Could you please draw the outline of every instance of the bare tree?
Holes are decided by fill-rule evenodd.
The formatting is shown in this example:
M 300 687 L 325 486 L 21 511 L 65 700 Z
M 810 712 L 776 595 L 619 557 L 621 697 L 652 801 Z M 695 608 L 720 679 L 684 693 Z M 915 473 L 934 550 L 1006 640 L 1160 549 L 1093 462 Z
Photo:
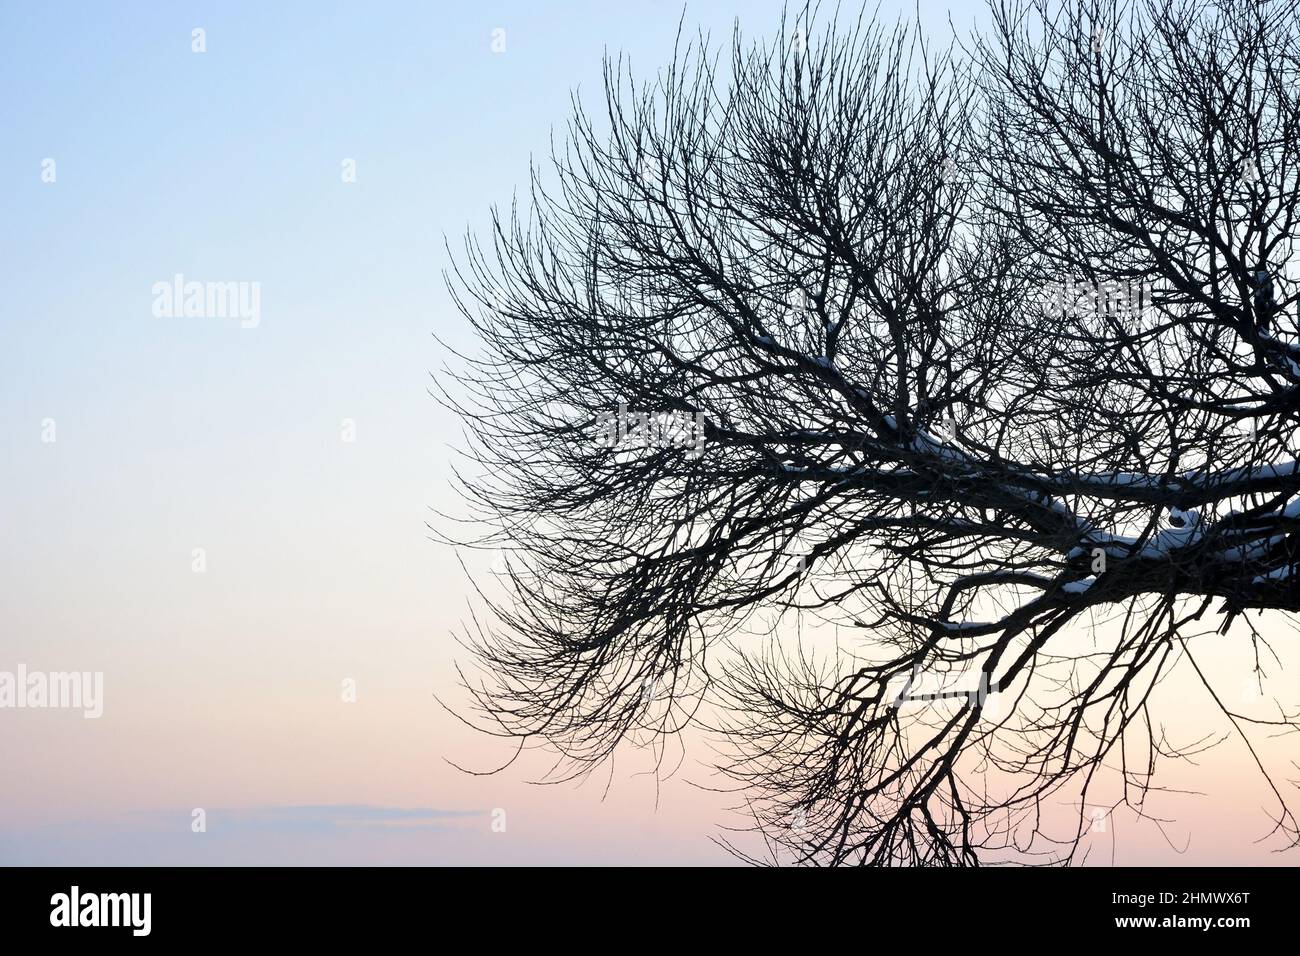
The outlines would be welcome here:
M 672 64 L 653 83 L 636 84 L 619 59 L 607 63 L 603 111 L 593 118 L 579 101 L 550 173 L 535 172 L 527 207 L 496 215 L 487 249 L 471 236 L 451 286 L 486 348 L 461 358 L 456 389 L 439 393 L 473 426 L 472 464 L 461 483 L 473 519 L 492 529 L 467 543 L 508 553 L 507 593 L 467 635 L 482 669 L 465 677 L 480 720 L 500 734 L 557 748 L 561 775 L 588 772 L 625 740 L 661 740 L 697 720 L 727 734 L 725 763 L 770 848 L 808 864 L 968 864 L 1015 859 L 1068 863 L 1079 857 L 1091 789 L 1109 775 L 1119 786 L 1112 803 L 1143 814 L 1158 764 L 1215 742 L 1173 743 L 1152 706 L 1155 688 L 1178 667 L 1195 674 L 1228 732 L 1245 741 L 1297 729 L 1297 715 L 1268 697 L 1248 709 L 1198 664 L 1197 642 L 1233 639 L 1261 680 L 1280 666 L 1268 639 L 1288 632 L 1298 607 L 1300 354 L 1292 264 L 1300 202 L 1300 26 L 1296 2 L 994 2 L 988 33 L 935 49 L 919 28 L 798 11 L 769 43 L 680 41 Z M 777 610 L 786 631 L 809 620 L 837 626 L 834 645 L 746 638 L 758 609 Z M 1282 776 L 1259 756 L 1281 845 L 1300 840 Z M 1079 809 L 1056 831 L 1049 802 L 1067 794 Z

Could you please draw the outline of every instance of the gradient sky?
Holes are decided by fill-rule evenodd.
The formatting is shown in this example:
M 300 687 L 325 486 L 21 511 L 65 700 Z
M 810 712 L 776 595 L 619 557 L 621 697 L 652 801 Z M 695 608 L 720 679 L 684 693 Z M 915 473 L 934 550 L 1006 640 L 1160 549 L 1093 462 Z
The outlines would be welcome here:
M 734 799 L 708 790 L 707 752 L 691 741 L 685 770 L 657 787 L 636 753 L 585 785 L 530 786 L 544 759 L 489 777 L 466 776 L 445 760 L 486 768 L 503 762 L 509 751 L 466 730 L 436 704 L 435 693 L 455 700 L 452 632 L 465 615 L 470 591 L 452 552 L 428 539 L 429 509 L 450 507 L 448 445 L 459 443 L 459 426 L 427 396 L 427 377 L 444 359 L 432 335 L 465 341 L 441 277 L 445 248 L 526 180 L 530 155 L 543 158 L 576 89 L 597 90 L 603 52 L 624 50 L 642 75 L 670 57 L 680 6 L 640 0 L 624 3 L 418 3 L 6 4 L 0 7 L 0 269 L 6 301 L 0 348 L 0 669 L 104 671 L 104 717 L 91 721 L 71 711 L 0 711 L 0 863 L 553 863 L 728 862 L 710 839 Z M 1277 862 L 1252 841 L 1266 830 L 1264 790 L 1246 779 L 1248 756 L 1228 747 L 1187 777 L 1209 792 L 1172 810 L 1196 849 L 1178 858 L 1148 829 L 1121 832 L 1127 862 Z M 154 317 L 151 286 L 174 276 L 261 283 L 261 324 L 243 329 L 235 319 Z M 780 2 L 692 2 L 685 19 L 726 40 L 735 17 L 748 33 L 771 33 Z M 979 18 L 979 4 L 920 3 L 935 31 Z M 207 833 L 191 833 L 192 808 L 207 810 Z M 191 52 L 193 28 L 206 30 L 206 53 Z M 492 832 L 492 809 L 507 811 L 506 833 Z M 356 680 L 357 702 L 342 702 L 343 680 Z M 56 182 L 41 182 L 43 160 L 55 160 Z M 505 29 L 506 52 L 489 48 L 495 28 Z M 192 571 L 193 549 L 205 550 L 207 572 Z M 340 440 L 343 420 L 355 422 L 356 442 Z M 42 442 L 42 422 L 53 419 L 57 441 Z M 341 181 L 347 159 L 356 161 L 357 182 Z M 890 18 L 917 5 L 882 3 Z

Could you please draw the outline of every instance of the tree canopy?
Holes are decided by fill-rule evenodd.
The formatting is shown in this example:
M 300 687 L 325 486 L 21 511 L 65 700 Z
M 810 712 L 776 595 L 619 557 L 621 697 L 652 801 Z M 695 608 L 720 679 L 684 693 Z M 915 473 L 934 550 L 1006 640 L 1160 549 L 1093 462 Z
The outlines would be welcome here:
M 1294 640 L 1291 613 L 1300 608 L 1299 333 L 1293 263 L 1300 205 L 1300 27 L 1296 2 L 993 0 L 986 30 L 940 43 L 922 26 L 805 7 L 789 13 L 769 41 L 681 39 L 670 66 L 644 83 L 611 58 L 598 113 L 580 102 L 524 200 L 496 213 L 487 237 L 468 236 L 449 282 L 481 342 L 437 393 L 471 425 L 470 466 L 459 471 L 470 518 L 489 531 L 461 542 L 506 552 L 505 592 L 466 633 L 478 668 L 464 674 L 481 725 L 520 742 L 545 741 L 575 774 L 604 762 L 622 742 L 670 735 L 695 721 L 725 733 L 724 763 L 769 844 L 805 863 L 967 865 L 1011 858 L 1070 863 L 1088 826 L 1086 792 L 1106 772 L 1123 781 L 1118 800 L 1140 812 L 1161 761 L 1182 754 L 1150 707 L 1153 690 L 1175 667 L 1190 668 L 1229 731 L 1244 740 L 1296 729 L 1297 714 L 1267 695 L 1250 708 L 1197 662 L 1198 641 L 1235 639 L 1262 681 L 1279 667 L 1270 642 Z M 1300 840 L 1284 770 L 1260 760 L 1282 845 Z M 796 621 L 838 624 L 835 647 L 820 650 L 792 637 Z M 1059 833 L 1044 823 L 1045 800 L 1069 792 L 1081 808 Z M 779 641 L 743 637 L 758 610 L 780 612 Z

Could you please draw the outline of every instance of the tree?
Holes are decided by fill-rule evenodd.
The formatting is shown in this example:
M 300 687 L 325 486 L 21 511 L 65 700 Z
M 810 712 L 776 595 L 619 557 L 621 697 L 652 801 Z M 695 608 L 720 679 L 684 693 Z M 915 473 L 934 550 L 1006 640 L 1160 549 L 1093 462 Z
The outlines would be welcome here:
M 527 209 L 495 214 L 487 250 L 471 234 L 450 285 L 485 348 L 459 357 L 458 390 L 438 393 L 470 423 L 474 440 L 461 488 L 485 536 L 448 539 L 507 552 L 506 593 L 466 635 L 482 671 L 464 675 L 478 717 L 496 733 L 556 748 L 569 775 L 600 766 L 623 740 L 663 740 L 694 720 L 728 735 L 725 763 L 772 850 L 811 864 L 967 864 L 1014 859 L 1072 863 L 1090 825 L 1089 792 L 1110 774 L 1122 804 L 1141 814 L 1158 765 L 1209 743 L 1174 744 L 1151 707 L 1156 687 L 1177 668 L 1193 673 L 1227 728 L 1255 752 L 1256 735 L 1295 731 L 1298 717 L 1275 700 L 1245 709 L 1197 661 L 1205 640 L 1236 640 L 1261 681 L 1282 666 L 1271 643 L 1300 607 L 1300 469 L 1293 456 L 1300 401 L 1300 347 L 1291 274 L 1300 204 L 1300 46 L 1296 2 L 993 2 L 988 31 L 938 50 L 918 27 L 796 13 L 769 43 L 680 41 L 672 63 L 653 83 L 636 84 L 620 60 L 608 61 L 599 123 L 578 102 L 549 176 L 534 171 Z M 1284 779 L 1259 756 L 1283 845 L 1300 842 Z M 810 620 L 838 626 L 834 648 L 794 644 L 789 630 Z M 759 608 L 782 613 L 784 640 L 741 638 Z M 1058 833 L 1048 825 L 1048 802 L 1070 793 L 1079 811 Z

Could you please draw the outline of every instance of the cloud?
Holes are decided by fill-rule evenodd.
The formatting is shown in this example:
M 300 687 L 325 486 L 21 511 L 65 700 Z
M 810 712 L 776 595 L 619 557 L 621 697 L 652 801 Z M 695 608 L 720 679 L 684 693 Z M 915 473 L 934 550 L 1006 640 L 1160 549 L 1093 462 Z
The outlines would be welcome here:
M 73 866 L 142 865 L 260 865 L 275 864 L 336 865 L 359 864 L 372 865 L 465 862 L 472 858 L 474 841 L 487 831 L 487 811 L 420 807 L 396 807 L 365 804 L 322 804 L 318 805 L 267 805 L 238 808 L 206 808 L 205 832 L 192 831 L 192 807 L 133 811 L 109 818 L 53 821 L 25 827 L 0 826 L 0 865 L 58 865 Z
M 291 805 L 228 809 L 216 808 L 208 811 L 207 816 L 209 831 L 222 827 L 285 830 L 329 831 L 356 828 L 439 830 L 452 829 L 465 819 L 486 816 L 485 811 L 395 807 L 366 804 L 322 804 L 318 805 Z

